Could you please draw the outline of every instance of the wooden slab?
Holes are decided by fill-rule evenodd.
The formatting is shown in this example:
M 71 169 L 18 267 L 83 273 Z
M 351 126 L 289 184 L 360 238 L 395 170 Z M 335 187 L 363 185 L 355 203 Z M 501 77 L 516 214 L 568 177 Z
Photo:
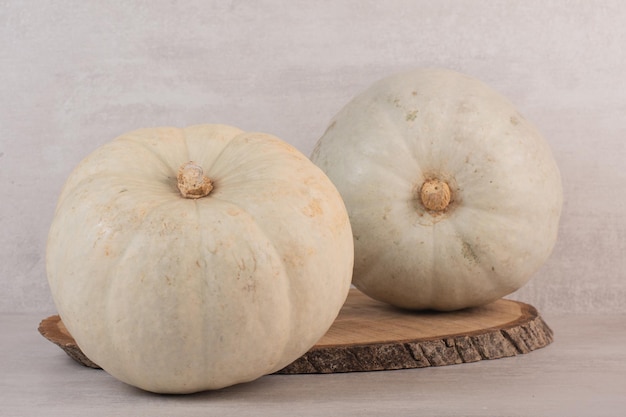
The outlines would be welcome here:
M 325 336 L 308 352 L 278 373 L 325 373 L 401 369 L 448 365 L 513 356 L 530 352 L 550 344 L 553 339 L 552 331 L 539 315 L 535 308 L 525 303 L 502 299 L 485 306 L 453 312 L 416 312 L 401 310 L 370 298 L 356 290 L 351 290 L 349 297 L 336 320 Z
M 414 312 L 398 309 L 370 298 L 357 290 L 352 289 L 344 306 L 329 331 L 310 351 L 277 373 L 284 374 L 325 373 L 402 369 L 448 365 L 514 356 L 527 353 L 550 344 L 553 339 L 552 331 L 531 305 L 515 301 L 502 299 L 485 306 L 453 312 Z M 99 368 L 82 353 L 58 316 L 51 316 L 41 322 L 39 330 L 42 335 L 60 347 L 73 359 L 86 366 Z

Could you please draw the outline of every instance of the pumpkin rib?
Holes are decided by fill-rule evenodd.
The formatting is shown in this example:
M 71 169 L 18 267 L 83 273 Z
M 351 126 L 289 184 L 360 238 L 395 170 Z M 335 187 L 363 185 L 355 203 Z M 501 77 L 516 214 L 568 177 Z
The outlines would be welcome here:
M 422 271 L 422 275 L 431 275 L 432 279 L 427 281 L 430 285 L 430 290 L 427 300 L 438 300 L 442 294 L 445 294 L 444 283 L 440 277 L 440 272 L 438 266 L 439 264 L 437 251 L 439 239 L 438 233 L 439 225 L 440 224 L 436 223 L 431 226 L 432 230 L 431 237 L 432 235 L 432 251 L 433 255 L 431 259 L 430 274 L 426 272 Z M 431 301 L 425 304 L 425 308 L 435 308 Z
M 462 296 L 456 300 L 457 306 L 461 306 L 461 308 L 471 307 L 483 305 L 496 300 L 502 296 L 501 291 L 497 288 L 502 288 L 500 274 L 496 274 L 493 266 L 493 262 L 485 262 L 484 255 L 491 257 L 489 252 L 480 251 L 480 255 L 477 254 L 478 249 L 472 244 L 473 240 L 470 240 L 466 234 L 459 231 L 458 222 L 452 222 L 453 228 L 459 234 L 461 245 L 461 252 L 465 258 L 470 258 L 475 257 L 474 267 L 479 269 L 479 272 L 474 274 L 471 281 L 467 282 L 465 286 L 473 293 L 478 293 L 482 295 L 477 301 L 471 301 L 469 297 L 465 301 Z M 460 308 L 455 306 L 453 310 Z M 479 296 L 474 296 L 474 300 Z
M 405 151 L 402 155 L 408 155 L 415 165 L 416 169 L 415 175 L 423 175 L 424 170 L 422 164 L 417 157 L 415 152 L 411 148 L 407 140 L 407 133 L 400 130 L 400 129 L 396 124 L 392 122 L 392 118 L 390 114 L 394 109 L 385 110 L 385 108 L 381 106 L 379 102 L 374 99 L 374 102 L 379 114 L 385 117 L 385 122 L 387 123 L 387 127 L 393 129 L 395 133 L 393 137 L 397 138 L 397 142 L 402 145 Z
M 408 108 L 400 97 L 406 94 L 406 90 L 392 92 L 394 99 L 394 106 L 387 109 L 381 107 L 380 111 L 389 114 L 395 114 L 395 118 L 387 117 L 390 123 L 400 134 L 404 142 L 406 152 L 412 156 L 421 174 L 425 177 L 430 173 L 445 171 L 440 164 L 444 158 L 439 154 L 435 155 L 431 152 L 438 149 L 432 145 L 440 142 L 440 138 L 448 137 L 453 128 L 450 124 L 445 122 L 452 109 L 452 104 L 447 100 L 439 100 L 434 103 L 430 102 L 427 106 L 418 108 L 413 107 Z M 435 127 L 430 127 L 431 133 L 413 130 L 415 125 L 420 126 L 420 121 L 429 115 L 436 123 Z M 412 80 L 412 97 L 408 98 L 413 100 L 413 93 L 418 96 L 422 94 L 423 86 L 419 80 Z M 381 79 L 378 88 L 373 88 L 374 96 L 372 100 L 384 93 L 386 81 Z M 448 82 L 445 86 L 445 91 L 454 90 L 455 86 Z M 410 123 L 406 117 L 410 112 L 414 112 L 415 118 Z M 398 121 L 402 121 L 405 117 L 405 129 L 400 130 Z M 432 109 L 433 105 L 439 106 L 435 115 Z M 411 73 L 409 73 L 395 75 L 398 79 Z M 443 97 L 446 92 L 439 91 Z M 432 166 L 433 162 L 437 162 L 437 166 Z M 432 88 L 428 84 L 425 88 Z M 420 178 L 421 182 L 426 178 Z
M 236 203 L 220 200 L 220 204 L 230 205 L 240 211 L 237 216 L 243 215 L 248 217 L 250 225 L 254 226 L 255 231 L 260 232 L 263 239 L 269 247 L 262 252 L 274 260 L 273 265 L 278 266 L 280 272 L 277 276 L 282 277 L 281 293 L 289 294 L 291 285 L 288 272 L 281 256 L 281 252 L 275 244 L 273 239 L 255 218 L 252 214 Z M 286 326 L 293 330 L 294 327 L 292 315 L 281 315 L 280 319 L 283 321 L 282 326 Z M 288 339 L 281 345 L 281 349 L 274 348 L 277 364 L 278 358 L 283 357 L 284 353 L 289 345 Z M 213 212 L 213 209 L 209 210 L 207 205 L 196 204 L 200 219 L 207 217 L 203 214 L 203 209 Z M 270 325 L 275 328 L 275 321 L 266 321 L 268 322 L 259 321 L 261 327 L 266 327 Z M 247 377 L 237 382 L 246 382 L 252 379 Z M 259 315 L 255 314 L 250 317 L 258 321 Z M 203 239 L 204 233 L 200 232 L 200 239 Z M 279 369 L 288 364 L 280 366 L 274 365 Z M 284 332 L 290 334 L 291 332 Z
M 289 279 L 287 279 L 289 276 L 287 265 L 283 255 L 274 244 L 274 236 L 272 236 L 260 222 L 256 221 L 253 223 L 257 226 L 258 230 L 262 232 L 265 239 L 271 244 L 274 251 L 278 256 L 277 260 L 280 262 L 282 272 L 281 276 L 285 278 L 283 285 L 286 289 L 286 291 L 289 295 L 289 299 L 294 299 L 294 293 L 296 290 Z M 210 197 L 216 200 L 218 200 L 222 203 L 231 205 L 244 213 L 251 219 L 255 219 L 252 213 L 251 214 L 245 206 L 237 202 L 226 200 L 217 195 Z M 290 303 L 291 314 L 288 316 L 291 318 L 300 316 L 295 310 L 299 307 L 293 303 Z M 280 364 L 274 367 L 274 372 L 289 364 L 284 362 L 284 364 Z M 282 352 L 286 351 L 289 345 L 283 345 Z M 230 184 L 227 186 L 234 186 L 236 185 Z M 284 183 L 289 184 L 285 179 Z M 266 180 L 256 180 L 261 182 Z M 295 356 L 293 360 L 298 359 Z
M 120 357 L 126 357 L 124 350 L 129 348 L 125 344 L 125 340 L 119 340 L 114 337 L 120 334 L 110 326 L 115 321 L 110 319 L 112 311 L 118 308 L 119 299 L 110 295 L 116 287 L 110 284 L 103 286 L 110 292 L 101 297 L 107 302 L 103 309 L 103 323 L 106 327 L 107 340 L 112 344 L 108 345 L 117 352 Z M 126 259 L 128 251 L 135 246 L 132 244 L 137 240 L 146 237 L 137 232 L 147 227 L 144 224 L 149 221 L 151 216 L 159 209 L 163 209 L 164 206 L 177 206 L 180 202 L 176 200 L 171 200 L 159 204 L 151 209 L 149 213 L 145 216 L 139 224 L 137 224 L 135 229 L 131 231 L 126 231 L 131 237 L 123 247 L 122 251 L 116 258 L 116 262 L 112 269 L 114 270 L 118 269 L 120 264 Z M 137 377 L 132 377 L 128 372 L 135 368 L 127 367 L 122 367 L 123 376 L 119 374 L 120 370 L 115 371 L 118 378 L 123 377 L 124 380 L 135 380 Z M 123 286 L 128 285 L 126 282 Z M 117 340 L 118 343 L 113 343 Z
M 208 175 L 214 177 L 217 188 L 221 182 L 227 182 L 231 187 L 237 185 L 231 178 L 242 177 L 242 181 L 248 182 L 258 179 L 266 182 L 267 178 L 252 178 L 248 175 L 242 175 L 243 171 L 247 174 L 260 172 L 258 165 L 260 156 L 255 155 L 253 152 L 247 153 L 240 150 L 239 147 L 248 148 L 247 144 L 252 140 L 258 141 L 250 146 L 259 145 L 266 150 L 272 147 L 271 142 L 265 143 L 259 140 L 256 134 L 252 134 L 244 132 L 234 137 L 221 149 L 219 158 L 215 158 L 214 164 L 206 169 Z M 290 178 L 280 178 L 289 184 Z M 266 168 L 271 168 L 274 164 L 267 164 Z M 273 137 L 269 135 L 265 135 L 268 139 Z M 226 164 L 219 161 L 228 161 Z M 279 178 L 276 174 L 273 178 Z M 235 162 L 231 161 L 234 157 Z M 275 156 L 269 159 L 274 159 L 276 155 Z
M 137 184 L 142 186 L 143 190 L 150 189 L 161 192 L 162 188 L 150 186 L 155 183 L 168 184 L 172 191 L 178 194 L 175 184 L 176 174 L 171 171 L 171 167 L 156 151 L 147 144 L 137 140 L 128 139 L 125 135 L 120 137 L 96 150 L 83 161 L 72 173 L 67 181 L 59 198 L 59 204 L 65 196 L 69 195 L 75 190 L 99 178 L 118 178 L 124 182 L 133 181 Z M 140 172 L 133 172 L 133 176 L 129 178 L 129 173 L 122 169 L 128 169 L 137 159 L 141 159 L 140 156 L 132 152 L 125 152 L 114 158 L 106 156 L 112 151 L 121 146 L 125 147 L 131 144 L 144 151 L 150 156 L 150 160 L 159 162 L 164 174 L 167 172 L 166 176 L 160 179 Z M 123 164 L 114 170 L 110 170 L 110 165 L 93 162 L 100 158 L 113 159 L 118 162 L 123 161 Z M 95 165 L 96 171 L 90 168 Z M 88 176 L 86 171 L 89 166 Z M 76 177 L 80 180 L 75 181 Z
M 479 218 L 488 219 L 480 221 L 489 225 L 489 229 L 481 225 L 481 231 L 476 233 L 476 236 L 490 236 L 496 230 L 506 236 L 500 241 L 483 242 L 491 249 L 483 252 L 489 262 L 481 262 L 480 264 L 489 275 L 508 288 L 512 279 L 519 282 L 521 279 L 519 275 L 522 267 L 526 264 L 521 256 L 529 257 L 529 253 L 522 248 L 530 246 L 526 240 L 515 242 L 518 236 L 527 236 L 530 230 L 535 228 L 535 224 L 520 219 L 513 214 L 503 214 L 496 212 L 487 212 L 483 210 L 464 207 L 463 214 L 474 211 Z M 546 245 L 549 240 L 543 240 L 530 245 L 532 252 L 541 251 L 546 251 L 550 248 Z M 507 256 L 521 264 L 516 268 L 511 268 L 510 261 L 496 256 L 497 251 L 502 252 L 505 248 Z M 455 224 L 460 233 L 467 236 L 467 231 L 464 226 L 469 223 L 458 220 Z M 539 267 L 527 272 L 528 279 Z M 502 274 L 502 270 L 510 271 L 506 274 Z M 511 257 L 510 253 L 516 253 L 515 257 Z M 511 218 L 517 220 L 512 223 Z M 540 257 L 536 253 L 533 257 Z M 473 225 L 479 222 L 472 222 Z
M 110 329 L 111 320 L 107 320 L 109 308 L 105 304 L 103 307 L 103 316 L 97 317 L 98 323 L 93 323 L 106 327 L 101 330 L 101 334 L 111 335 L 116 333 Z M 112 271 L 118 268 L 119 260 L 125 256 L 125 252 L 128 246 L 124 246 L 124 249 L 122 253 L 118 253 L 114 260 L 110 258 L 113 263 L 109 262 L 109 269 Z M 110 302 L 116 301 L 114 297 L 110 297 L 108 293 L 93 294 L 93 297 L 98 300 L 107 300 Z M 72 334 L 79 335 L 79 340 L 82 333 L 73 328 L 74 321 L 72 320 L 64 319 L 68 328 Z M 86 349 L 88 353 L 91 357 L 98 358 L 99 354 L 95 354 L 89 349 L 81 346 L 81 349 Z M 110 291 L 112 287 L 108 285 L 103 285 L 104 289 Z M 63 317 L 64 308 L 60 307 L 60 315 Z M 132 231 L 125 230 L 124 232 L 130 232 L 127 234 L 133 235 Z M 116 351 L 121 352 L 122 348 L 116 347 Z M 108 337 L 103 340 L 110 341 L 110 337 Z M 96 328 L 97 326 L 92 326 Z
M 150 153 L 155 159 L 162 163 L 163 166 L 166 167 L 170 174 L 169 177 L 174 178 L 176 177 L 178 166 L 174 166 L 165 159 L 161 153 L 160 153 L 139 136 L 132 136 L 132 132 L 121 136 L 114 141 L 132 143 L 144 149 Z M 150 130 L 156 130 L 155 128 Z

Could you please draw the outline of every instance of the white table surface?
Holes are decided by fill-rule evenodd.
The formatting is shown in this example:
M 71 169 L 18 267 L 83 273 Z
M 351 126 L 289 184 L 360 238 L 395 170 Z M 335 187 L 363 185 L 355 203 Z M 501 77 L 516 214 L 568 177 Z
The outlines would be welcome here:
M 38 323 L 46 315 L 0 315 L 0 417 L 38 416 L 85 416 L 89 417 L 106 416 L 307 416 L 536 416 L 626 416 L 626 315 L 599 316 L 542 316 L 555 332 L 555 342 L 545 348 L 517 357 L 435 368 L 326 375 L 270 375 L 253 382 L 216 391 L 184 396 L 169 396 L 150 394 L 118 382 L 103 371 L 90 369 L 77 364 L 37 332 Z

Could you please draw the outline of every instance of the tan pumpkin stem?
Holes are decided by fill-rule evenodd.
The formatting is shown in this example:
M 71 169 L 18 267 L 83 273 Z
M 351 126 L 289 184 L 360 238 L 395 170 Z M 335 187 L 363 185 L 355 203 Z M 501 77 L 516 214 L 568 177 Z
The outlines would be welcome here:
M 195 199 L 201 198 L 207 196 L 212 191 L 213 187 L 212 181 L 204 175 L 202 167 L 191 160 L 180 167 L 177 176 L 178 184 L 178 188 L 182 196 L 186 198 Z
M 444 211 L 450 203 L 451 199 L 451 192 L 447 183 L 437 179 L 431 179 L 424 182 L 420 190 L 420 198 L 423 205 L 429 210 L 437 212 Z

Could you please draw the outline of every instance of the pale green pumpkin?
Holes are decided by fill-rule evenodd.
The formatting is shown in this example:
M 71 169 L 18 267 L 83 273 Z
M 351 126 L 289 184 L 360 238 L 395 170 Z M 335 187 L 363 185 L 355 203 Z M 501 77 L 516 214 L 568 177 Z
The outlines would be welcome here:
M 562 189 L 559 171 L 546 141 L 507 99 L 478 80 L 453 71 L 437 69 L 420 69 L 395 75 L 377 82 L 346 105 L 334 118 L 313 152 L 312 160 L 324 170 L 338 188 L 348 209 L 355 240 L 355 263 L 353 284 L 371 297 L 405 308 L 451 310 L 489 303 L 518 289 L 525 284 L 548 258 L 555 244 L 562 204 Z

